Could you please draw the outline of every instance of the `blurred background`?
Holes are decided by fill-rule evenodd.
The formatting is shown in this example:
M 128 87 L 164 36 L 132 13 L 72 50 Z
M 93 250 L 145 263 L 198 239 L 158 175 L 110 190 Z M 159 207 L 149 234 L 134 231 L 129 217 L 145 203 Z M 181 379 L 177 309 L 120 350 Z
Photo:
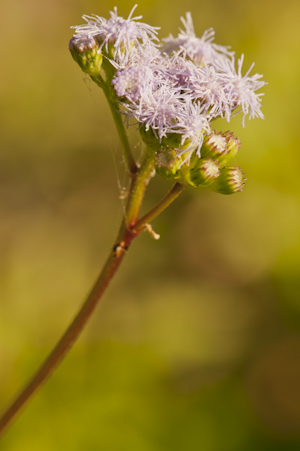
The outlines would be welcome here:
M 299 0 L 199 1 L 140 1 L 136 14 L 142 14 L 144 22 L 161 27 L 160 37 L 177 34 L 181 16 L 191 10 L 198 37 L 209 27 L 216 29 L 216 44 L 230 45 L 238 57 L 245 52 L 244 74 L 254 60 L 254 72 L 262 73 L 267 83 L 262 110 L 267 120 L 247 120 L 243 130 L 240 115 L 230 122 L 216 122 L 217 131 L 232 130 L 243 142 L 237 161 L 249 179 L 243 192 L 233 196 L 224 196 L 189 188 L 152 225 L 162 238 L 156 242 L 146 232 L 136 240 L 91 321 L 69 355 L 2 440 L 0 449 L 4 451 L 95 451 L 183 451 L 291 451 L 300 449 L 300 221 L 299 149 L 300 39 L 299 32 L 300 4 Z M 127 186 L 127 178 L 113 122 L 101 91 L 81 71 L 69 54 L 70 26 L 84 23 L 80 15 L 93 13 L 106 17 L 116 4 L 120 15 L 127 17 L 134 3 L 88 0 L 2 0 L 0 7 L 1 58 L 0 169 L 0 410 L 4 408 L 28 379 L 56 342 L 77 311 L 97 276 L 114 241 L 122 215 L 120 189 Z M 156 177 L 150 184 L 143 211 L 152 207 L 171 187 L 168 181 Z M 141 150 L 141 141 L 132 129 L 130 135 L 137 156 Z

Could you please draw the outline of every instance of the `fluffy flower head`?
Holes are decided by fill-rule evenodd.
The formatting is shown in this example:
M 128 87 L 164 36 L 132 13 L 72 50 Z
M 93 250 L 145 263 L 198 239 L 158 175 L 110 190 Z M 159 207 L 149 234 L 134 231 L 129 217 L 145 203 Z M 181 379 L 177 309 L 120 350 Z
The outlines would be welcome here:
M 233 57 L 234 52 L 229 51 L 229 47 L 217 45 L 218 44 L 213 43 L 215 33 L 212 27 L 205 31 L 201 38 L 196 37 L 192 20 L 191 13 L 187 12 L 186 15 L 186 19 L 181 16 L 181 20 L 186 30 L 181 30 L 176 39 L 171 35 L 163 40 L 165 44 L 162 50 L 168 53 L 170 53 L 179 49 L 198 66 L 201 66 L 205 64 L 213 64 L 217 60 L 226 57 Z
M 238 70 L 235 69 L 235 59 L 223 61 L 219 67 L 224 76 L 224 80 L 223 85 L 231 111 L 240 106 L 243 113 L 243 126 L 245 126 L 245 118 L 249 113 L 249 119 L 256 117 L 265 118 L 261 110 L 261 97 L 265 94 L 261 93 L 257 94 L 256 91 L 268 83 L 261 80 L 262 75 L 256 74 L 251 76 L 249 75 L 254 65 L 254 62 L 243 77 L 242 72 L 242 67 L 244 59 L 243 53 L 241 57 L 238 61 Z
M 113 12 L 110 12 L 110 19 L 106 20 L 105 18 L 95 15 L 91 16 L 85 15 L 83 17 L 87 22 L 87 24 L 74 27 L 75 29 L 75 36 L 79 37 L 82 35 L 95 37 L 101 44 L 100 49 L 104 47 L 107 54 L 109 51 L 109 43 L 113 46 L 114 50 L 113 57 L 116 62 L 120 64 L 126 62 L 134 45 L 142 42 L 153 46 L 153 40 L 157 40 L 157 28 L 144 23 L 138 22 L 143 16 L 132 17 L 132 16 L 137 6 L 136 4 L 132 9 L 127 19 L 118 16 L 116 6 Z

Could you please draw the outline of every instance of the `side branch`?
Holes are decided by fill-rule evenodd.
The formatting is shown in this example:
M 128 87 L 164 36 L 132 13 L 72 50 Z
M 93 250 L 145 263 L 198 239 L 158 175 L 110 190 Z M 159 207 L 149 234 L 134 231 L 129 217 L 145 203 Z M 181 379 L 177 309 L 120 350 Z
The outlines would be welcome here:
M 186 186 L 177 182 L 172 188 L 166 196 L 152 209 L 140 219 L 137 221 L 132 229 L 134 234 L 138 235 L 139 234 L 146 229 L 146 224 L 150 222 L 169 206 L 179 195 Z

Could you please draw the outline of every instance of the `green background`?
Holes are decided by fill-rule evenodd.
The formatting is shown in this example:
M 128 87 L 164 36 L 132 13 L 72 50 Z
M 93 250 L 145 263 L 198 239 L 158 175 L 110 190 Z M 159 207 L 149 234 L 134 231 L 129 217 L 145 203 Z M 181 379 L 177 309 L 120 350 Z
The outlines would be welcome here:
M 161 238 L 157 243 L 146 232 L 136 240 L 98 309 L 71 353 L 0 442 L 0 451 L 184 451 L 288 451 L 300 449 L 300 187 L 299 180 L 300 2 L 222 0 L 173 2 L 169 0 L 141 1 L 135 14 L 142 14 L 144 22 L 161 27 L 160 37 L 177 34 L 181 16 L 191 10 L 198 37 L 209 27 L 215 27 L 217 44 L 230 45 L 237 55 L 245 53 L 244 74 L 254 60 L 254 72 L 262 73 L 267 83 L 262 110 L 267 120 L 247 120 L 244 130 L 239 115 L 228 124 L 224 121 L 216 123 L 217 131 L 231 129 L 244 143 L 236 159 L 248 178 L 244 192 L 231 197 L 189 188 L 152 225 Z M 107 18 L 114 4 L 106 1 L 28 0 L 1 0 L 0 13 L 1 59 L 0 94 L 0 410 L 8 404 L 53 346 L 82 303 L 113 244 L 122 215 L 120 189 L 127 186 L 127 177 L 113 123 L 102 93 L 80 70 L 69 54 L 70 25 L 82 24 L 81 15 L 94 13 Z M 169 189 L 170 183 L 157 177 L 150 183 L 143 212 L 152 207 Z M 141 150 L 141 143 L 134 129 L 129 132 L 137 156 Z M 124 1 L 118 5 L 120 15 L 127 16 L 133 4 Z

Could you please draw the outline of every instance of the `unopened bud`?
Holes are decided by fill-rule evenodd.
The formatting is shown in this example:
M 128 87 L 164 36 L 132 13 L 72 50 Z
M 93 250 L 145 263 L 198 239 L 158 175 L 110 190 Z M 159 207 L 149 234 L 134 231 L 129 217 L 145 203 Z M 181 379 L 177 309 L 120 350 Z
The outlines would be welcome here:
M 221 168 L 227 165 L 230 160 L 236 155 L 241 145 L 240 140 L 234 136 L 232 132 L 228 131 L 223 133 L 217 133 L 214 131 L 206 136 L 204 140 L 203 144 L 201 148 L 201 158 L 211 158 L 217 161 L 219 166 Z
M 187 178 L 189 182 L 192 186 L 208 186 L 220 175 L 220 171 L 216 162 L 209 158 L 204 159 L 200 158 L 195 166 L 191 169 Z
M 94 38 L 86 35 L 79 37 L 75 36 L 70 40 L 69 47 L 71 54 L 73 58 L 79 65 L 84 72 L 92 76 L 97 76 L 100 72 L 101 67 L 102 63 L 102 55 L 99 51 L 99 45 Z
M 210 185 L 210 189 L 219 193 L 224 194 L 232 194 L 237 192 L 242 191 L 246 181 L 246 178 L 244 177 L 244 173 L 241 172 L 241 168 L 237 166 L 231 167 L 226 167 L 220 170 L 220 174 L 218 178 Z

